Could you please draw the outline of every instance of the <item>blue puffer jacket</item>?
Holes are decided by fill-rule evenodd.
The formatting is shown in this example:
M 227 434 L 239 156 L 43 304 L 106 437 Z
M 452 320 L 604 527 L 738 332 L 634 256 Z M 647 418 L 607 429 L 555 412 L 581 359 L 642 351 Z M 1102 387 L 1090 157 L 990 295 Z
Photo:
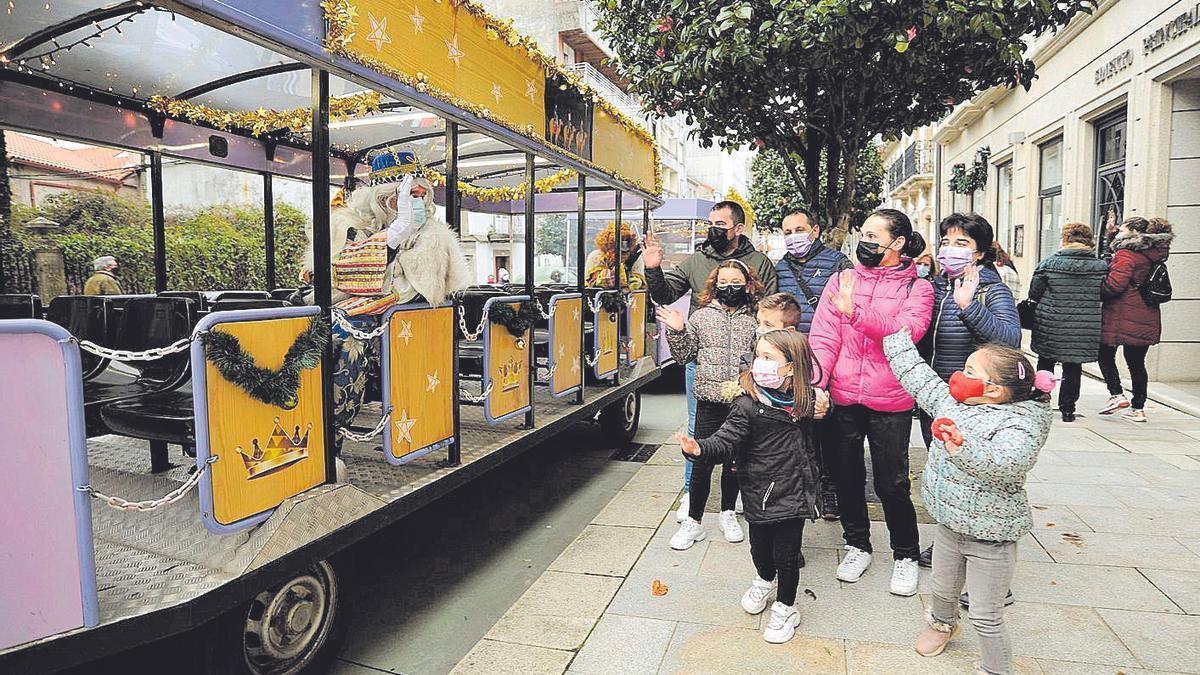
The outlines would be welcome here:
M 790 293 L 796 297 L 802 310 L 800 330 L 807 335 L 819 300 L 829 278 L 844 269 L 849 269 L 854 266 L 845 255 L 840 252 L 818 243 L 806 258 L 800 259 L 787 252 L 775 265 L 778 276 L 779 291 Z M 808 300 L 797 279 L 798 273 L 812 292 L 812 301 Z
M 990 266 L 982 266 L 980 270 L 980 283 L 973 302 L 963 310 L 956 304 L 946 275 L 939 275 L 933 279 L 934 295 L 933 315 L 928 335 L 932 345 L 931 365 L 942 379 L 948 381 L 953 372 L 963 368 L 968 356 L 982 345 L 993 342 L 1016 348 L 1020 347 L 1021 333 L 1019 317 L 1011 291 L 1002 281 L 998 273 Z

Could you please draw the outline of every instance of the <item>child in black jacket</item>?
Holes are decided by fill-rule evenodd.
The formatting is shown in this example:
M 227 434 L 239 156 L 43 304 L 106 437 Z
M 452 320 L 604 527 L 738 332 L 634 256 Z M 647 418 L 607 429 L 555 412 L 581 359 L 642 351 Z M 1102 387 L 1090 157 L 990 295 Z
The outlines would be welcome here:
M 754 364 L 739 378 L 739 392 L 722 427 L 708 438 L 697 441 L 682 434 L 676 434 L 686 455 L 715 462 L 737 459 L 745 519 L 749 526 L 751 553 L 758 576 L 740 600 L 746 612 L 756 615 L 765 609 L 770 591 L 777 585 L 777 596 L 763 634 L 766 641 L 779 644 L 792 639 L 800 617 L 794 606 L 799 582 L 799 560 L 805 519 L 816 519 L 819 478 L 811 421 L 820 412 L 812 384 L 812 352 L 803 333 L 775 329 L 761 335 L 756 344 Z

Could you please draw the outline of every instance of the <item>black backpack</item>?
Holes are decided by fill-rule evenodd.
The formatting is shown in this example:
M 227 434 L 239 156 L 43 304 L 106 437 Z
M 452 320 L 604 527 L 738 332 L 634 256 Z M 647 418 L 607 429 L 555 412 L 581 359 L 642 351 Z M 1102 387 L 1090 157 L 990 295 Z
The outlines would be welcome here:
M 1158 262 L 1153 265 L 1147 278 L 1137 287 L 1143 299 L 1148 306 L 1154 307 L 1170 301 L 1172 297 L 1172 286 L 1167 267 L 1165 262 Z

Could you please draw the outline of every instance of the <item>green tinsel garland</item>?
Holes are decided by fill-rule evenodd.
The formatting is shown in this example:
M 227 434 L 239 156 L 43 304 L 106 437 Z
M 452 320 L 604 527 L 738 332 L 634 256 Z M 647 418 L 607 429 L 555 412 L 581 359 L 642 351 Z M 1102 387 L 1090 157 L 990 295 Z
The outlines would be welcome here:
M 529 299 L 519 303 L 519 309 L 514 309 L 510 303 L 497 303 L 491 306 L 488 316 L 491 323 L 503 325 L 514 337 L 522 337 L 527 330 L 539 320 L 540 314 Z
M 599 305 L 604 311 L 614 313 L 620 313 L 626 306 L 626 297 L 624 293 L 613 293 L 610 292 L 599 295 Z
M 230 334 L 213 329 L 202 337 L 207 359 L 214 365 L 224 378 L 236 385 L 256 400 L 288 410 L 295 408 L 298 404 L 297 394 L 301 372 L 318 366 L 322 352 L 330 337 L 330 328 L 328 323 L 319 317 L 314 317 L 307 328 L 299 334 L 287 352 L 279 369 L 271 370 L 256 365 L 253 357 L 245 352 L 238 338 Z

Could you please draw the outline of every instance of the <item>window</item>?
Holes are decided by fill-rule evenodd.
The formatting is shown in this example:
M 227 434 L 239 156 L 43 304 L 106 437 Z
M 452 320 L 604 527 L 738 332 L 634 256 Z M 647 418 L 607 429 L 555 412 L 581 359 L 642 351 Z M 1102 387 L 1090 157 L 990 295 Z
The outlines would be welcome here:
M 1103 235 L 1106 223 L 1112 213 L 1118 222 L 1122 219 L 1124 202 L 1126 142 L 1126 112 L 1122 110 L 1101 120 L 1096 123 L 1096 161 L 1094 182 L 1095 188 L 1094 208 L 1092 216 L 1093 226 L 1102 247 L 1106 247 L 1107 241 Z
M 1012 233 L 1012 194 L 1013 166 L 1010 161 L 997 168 L 997 213 L 995 225 L 995 232 L 996 240 L 1011 255 L 1013 250 Z
M 1040 207 L 1039 226 L 1040 235 L 1039 242 L 1039 259 L 1045 258 L 1058 250 L 1061 238 L 1062 224 L 1062 182 L 1063 173 L 1062 150 L 1062 139 L 1058 138 L 1040 146 L 1039 203 Z

